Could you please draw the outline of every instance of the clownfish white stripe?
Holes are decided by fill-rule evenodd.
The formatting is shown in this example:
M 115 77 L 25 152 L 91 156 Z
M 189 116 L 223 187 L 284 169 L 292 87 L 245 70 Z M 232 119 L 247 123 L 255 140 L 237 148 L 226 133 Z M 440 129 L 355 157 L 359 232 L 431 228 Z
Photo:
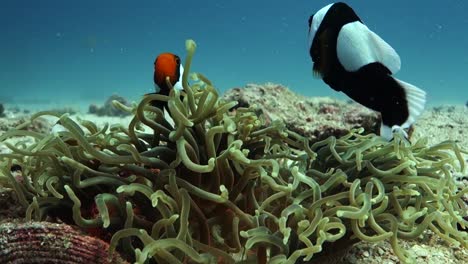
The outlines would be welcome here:
M 345 69 L 352 72 L 359 70 L 362 66 L 376 62 L 380 62 L 383 64 L 394 74 L 400 70 L 401 66 L 400 57 L 392 47 L 366 26 L 357 20 L 356 22 L 349 23 L 342 27 L 338 34 L 337 51 L 338 59 Z
M 179 73 L 180 72 L 179 74 L 179 78 L 177 82 L 173 85 L 174 89 L 183 90 L 182 82 L 182 78 L 184 71 L 183 65 L 181 64 L 180 63 Z
M 333 5 L 333 3 L 324 7 L 317 12 L 314 16 L 314 20 L 309 22 L 310 29 L 309 30 L 309 46 L 312 46 L 312 43 L 315 37 L 315 35 L 321 22 L 331 6 Z

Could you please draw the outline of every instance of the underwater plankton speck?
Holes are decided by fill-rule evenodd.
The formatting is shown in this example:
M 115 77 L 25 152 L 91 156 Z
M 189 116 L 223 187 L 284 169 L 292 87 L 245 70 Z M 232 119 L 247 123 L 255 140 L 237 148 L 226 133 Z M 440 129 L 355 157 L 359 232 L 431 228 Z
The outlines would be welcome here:
M 188 39 L 185 69 L 182 79 L 183 91 L 173 89 L 168 96 L 154 94 L 146 95 L 138 105 L 129 108 L 116 102 L 115 106 L 130 112 L 134 115 L 128 127 L 117 125 L 99 127 L 87 120 L 73 121 L 67 114 L 59 115 L 53 112 L 40 112 L 32 116 L 32 120 L 43 115 L 56 115 L 66 130 L 51 135 L 15 129 L 0 136 L 0 140 L 21 136 L 33 137 L 34 143 L 28 146 L 5 143 L 13 152 L 0 155 L 3 181 L 8 181 L 25 207 L 27 219 L 42 220 L 51 214 L 101 236 L 110 238 L 110 254 L 117 250 L 134 263 L 296 263 L 330 258 L 326 249 L 336 243 L 348 247 L 358 240 L 376 242 L 388 239 L 396 255 L 402 262 L 410 263 L 414 260 L 398 243 L 398 239 L 415 239 L 428 228 L 451 244 L 468 247 L 466 232 L 458 229 L 457 224 L 466 229 L 466 208 L 462 198 L 468 191 L 457 186 L 452 173 L 465 171 L 465 163 L 460 146 L 448 141 L 429 147 L 424 139 L 411 143 L 396 135 L 395 140 L 388 142 L 373 134 L 364 135 L 358 129 L 341 138 L 332 137 L 312 144 L 304 137 L 287 129 L 280 121 L 268 126 L 252 107 L 232 109 L 237 103 L 221 100 L 211 82 L 200 74 L 192 74 L 192 84 L 188 83 L 191 61 L 197 45 Z M 13 164 L 20 164 L 29 178 L 19 184 L 7 170 Z M 155 100 L 168 101 L 168 111 L 174 122 L 169 122 L 161 110 L 150 105 Z

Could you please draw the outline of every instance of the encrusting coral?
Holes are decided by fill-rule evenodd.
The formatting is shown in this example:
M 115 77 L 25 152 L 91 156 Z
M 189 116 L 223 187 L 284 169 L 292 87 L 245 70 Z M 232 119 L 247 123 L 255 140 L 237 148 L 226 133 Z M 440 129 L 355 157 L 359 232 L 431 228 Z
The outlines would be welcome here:
M 284 123 L 287 129 L 300 134 L 300 135 L 308 138 L 311 143 L 325 139 L 331 136 L 340 137 L 346 135 L 353 128 L 363 128 L 365 134 L 374 133 L 380 129 L 380 115 L 357 103 L 347 102 L 328 97 L 307 97 L 296 93 L 283 85 L 272 83 L 267 83 L 263 84 L 248 84 L 241 88 L 234 88 L 229 90 L 224 93 L 222 99 L 229 101 L 238 101 L 237 107 L 253 107 L 257 113 L 261 113 L 265 117 L 266 125 L 273 121 L 279 120 Z
M 59 264 L 66 263 L 125 264 L 129 264 L 115 252 L 110 258 L 108 252 L 109 244 L 97 238 L 85 235 L 70 226 L 63 224 L 57 224 L 46 222 L 37 222 L 17 223 L 13 222 L 0 224 L 0 263 L 13 263 L 17 264 L 26 263 L 55 263 Z
M 413 239 L 429 228 L 450 243 L 468 247 L 467 233 L 456 228 L 468 226 L 465 204 L 462 199 L 468 188 L 460 189 L 451 174 L 465 170 L 465 162 L 458 146 L 450 141 L 429 147 L 423 139 L 412 144 L 397 135 L 391 143 L 373 134 L 363 135 L 358 129 L 341 138 L 330 137 L 310 145 L 307 138 L 287 129 L 280 121 L 265 126 L 265 120 L 252 109 L 240 107 L 230 113 L 236 102 L 220 100 L 212 84 L 202 74 L 192 74 L 191 86 L 187 80 L 196 43 L 190 40 L 186 44 L 188 53 L 183 78 L 183 92 L 173 89 L 169 96 L 147 94 L 136 108 L 128 108 L 116 102 L 116 106 L 135 113 L 129 126 L 105 126 L 101 128 L 86 120 L 75 122 L 66 115 L 59 116 L 60 123 L 67 129 L 56 134 L 46 134 L 20 130 L 11 130 L 0 136 L 0 140 L 20 136 L 34 137 L 35 142 L 31 146 L 6 144 L 13 152 L 0 155 L 2 172 L 16 192 L 21 203 L 27 207 L 26 218 L 39 220 L 51 215 L 75 224 L 102 237 L 112 234 L 110 255 L 116 249 L 137 263 L 228 263 L 297 263 L 303 261 L 318 261 L 334 243 L 348 245 L 358 240 L 371 241 L 390 240 L 395 254 L 404 262 L 412 263 L 412 258 L 398 243 L 398 239 Z M 14 163 L 21 165 L 29 179 L 18 184 L 7 169 Z M 160 109 L 151 106 L 150 101 L 167 100 L 169 113 L 174 122 L 169 122 Z M 57 115 L 52 112 L 41 112 L 33 116 L 32 120 L 43 115 Z

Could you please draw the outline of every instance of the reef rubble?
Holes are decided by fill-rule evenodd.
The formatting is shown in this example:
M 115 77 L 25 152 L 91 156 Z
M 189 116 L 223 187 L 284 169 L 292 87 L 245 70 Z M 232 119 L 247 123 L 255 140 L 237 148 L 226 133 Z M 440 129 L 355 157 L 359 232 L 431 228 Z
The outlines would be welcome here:
M 234 100 L 239 102 L 238 107 L 252 107 L 263 114 L 268 121 L 280 120 L 285 123 L 287 128 L 302 135 L 307 137 L 312 142 L 325 139 L 330 136 L 340 137 L 348 133 L 351 129 L 359 127 L 364 129 L 364 133 L 375 133 L 379 130 L 380 124 L 380 117 L 377 113 L 351 101 L 346 102 L 328 97 L 306 97 L 294 92 L 285 86 L 273 83 L 257 84 L 252 83 L 240 88 L 234 88 L 227 91 L 223 94 L 223 99 L 228 100 Z
M 114 94 L 109 97 L 105 102 L 103 106 L 99 106 L 95 104 L 91 104 L 89 107 L 88 111 L 90 114 L 94 114 L 100 116 L 110 116 L 119 117 L 131 115 L 129 113 L 113 106 L 113 101 L 117 101 L 126 106 L 130 106 L 130 103 L 124 97 Z
M 116 264 L 129 264 L 116 252 L 110 256 L 108 252 L 109 248 L 109 244 L 99 239 L 85 234 L 81 231 L 68 225 L 46 222 L 17 222 L 13 221 L 0 224 L 0 263 L 30 264 L 31 263 L 71 263 Z
M 426 110 L 417 121 L 415 125 L 416 129 L 413 135 L 415 138 L 426 137 L 428 138 L 428 143 L 431 144 L 449 139 L 454 141 L 466 149 L 468 149 L 468 108 L 462 105 L 442 105 L 440 106 L 434 106 L 427 109 Z

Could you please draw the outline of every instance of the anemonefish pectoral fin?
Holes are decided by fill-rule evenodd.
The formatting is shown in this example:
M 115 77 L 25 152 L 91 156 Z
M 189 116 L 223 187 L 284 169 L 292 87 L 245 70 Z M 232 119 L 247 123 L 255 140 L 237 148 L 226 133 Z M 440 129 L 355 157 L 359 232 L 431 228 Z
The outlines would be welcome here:
M 313 76 L 314 78 L 321 79 L 322 77 L 322 75 L 320 71 L 318 63 L 314 63 L 312 70 Z
M 365 65 L 376 62 L 379 62 L 389 69 L 392 74 L 398 72 L 401 66 L 401 61 L 399 56 L 393 48 L 375 33 L 359 21 L 355 21 L 344 25 L 339 32 L 337 42 L 337 56 L 339 61 L 346 70 L 350 72 L 353 72 L 358 70 Z
M 423 112 L 425 107 L 426 101 L 426 92 L 423 90 L 413 85 L 397 79 L 395 79 L 398 83 L 404 90 L 406 97 L 407 105 L 409 114 L 407 120 L 400 126 L 406 129 L 410 127 L 417 119 Z

